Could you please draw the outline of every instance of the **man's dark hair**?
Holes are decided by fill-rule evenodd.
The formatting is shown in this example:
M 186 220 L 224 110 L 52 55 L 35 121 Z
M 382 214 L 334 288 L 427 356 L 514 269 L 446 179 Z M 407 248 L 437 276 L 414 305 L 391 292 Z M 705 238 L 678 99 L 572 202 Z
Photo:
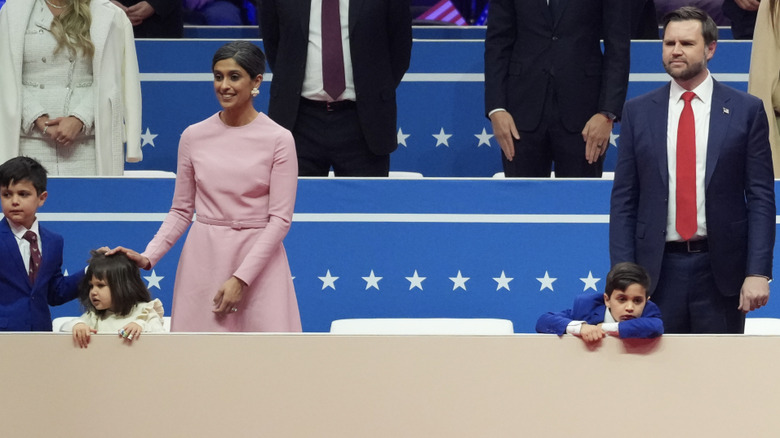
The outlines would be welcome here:
M 718 40 L 718 29 L 713 19 L 703 10 L 693 6 L 685 6 L 671 11 L 664 16 L 662 20 L 662 26 L 664 30 L 664 36 L 669 22 L 675 22 L 693 20 L 701 21 L 702 27 L 702 33 L 705 45 L 709 46 L 713 42 Z

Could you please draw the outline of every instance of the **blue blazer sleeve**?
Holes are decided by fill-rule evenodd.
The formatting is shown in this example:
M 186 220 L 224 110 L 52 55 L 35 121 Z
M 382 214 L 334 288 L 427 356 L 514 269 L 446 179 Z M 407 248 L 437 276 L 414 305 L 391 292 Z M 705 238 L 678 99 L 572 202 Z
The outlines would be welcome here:
M 619 337 L 623 339 L 628 338 L 654 338 L 662 335 L 664 331 L 662 322 L 660 309 L 652 302 L 648 300 L 641 317 L 619 323 Z
M 62 258 L 64 242 L 63 237 L 40 226 L 41 238 L 43 242 L 43 255 L 44 263 L 42 264 L 36 284 L 45 285 L 45 289 L 47 303 L 52 306 L 61 305 L 78 297 L 78 286 L 81 280 L 84 276 L 84 272 L 80 271 L 68 276 L 62 275 Z
M 574 320 L 572 317 L 571 309 L 558 312 L 549 312 L 544 314 L 539 317 L 536 326 L 537 333 L 544 333 L 562 335 L 566 333 L 566 329 L 569 323 Z
M 573 321 L 585 321 L 589 324 L 597 324 L 604 321 L 605 307 L 603 299 L 603 294 L 597 293 L 590 293 L 576 296 L 572 308 L 559 312 L 550 312 L 540 316 L 537 322 L 536 329 L 537 333 L 549 333 L 561 335 L 565 334 L 568 324 Z

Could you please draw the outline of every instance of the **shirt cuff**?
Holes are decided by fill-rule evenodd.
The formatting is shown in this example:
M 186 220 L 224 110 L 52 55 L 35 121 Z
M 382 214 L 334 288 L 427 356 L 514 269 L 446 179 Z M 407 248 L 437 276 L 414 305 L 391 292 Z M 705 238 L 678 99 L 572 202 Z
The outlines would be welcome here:
M 613 323 L 602 323 L 601 327 L 603 331 L 610 335 L 616 336 L 619 335 L 619 325 L 618 321 Z
M 575 335 L 579 335 L 581 330 L 581 326 L 586 322 L 584 321 L 572 321 L 567 325 L 566 332 L 568 334 Z

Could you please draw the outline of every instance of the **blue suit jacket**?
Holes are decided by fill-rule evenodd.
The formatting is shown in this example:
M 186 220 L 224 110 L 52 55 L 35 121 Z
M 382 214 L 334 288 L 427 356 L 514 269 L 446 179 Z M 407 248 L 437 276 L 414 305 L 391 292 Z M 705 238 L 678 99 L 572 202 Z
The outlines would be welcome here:
M 559 312 L 549 312 L 539 317 L 536 326 L 537 333 L 547 333 L 561 335 L 565 334 L 567 326 L 571 321 L 585 321 L 589 324 L 595 325 L 604 322 L 606 309 L 603 298 L 603 294 L 593 294 L 589 293 L 576 296 L 572 309 Z M 619 322 L 619 338 L 654 338 L 663 334 L 663 324 L 659 308 L 652 301 L 647 301 L 642 316 L 631 320 Z
M 17 241 L 10 228 L 6 218 L 0 219 L 0 331 L 52 331 L 52 324 L 49 305 L 59 305 L 78 297 L 78 284 L 84 276 L 83 271 L 69 276 L 63 276 L 61 269 L 63 248 L 63 238 L 39 225 L 39 230 L 42 247 L 41 264 L 35 283 L 31 284 L 20 253 Z
M 774 179 L 766 113 L 759 99 L 714 81 L 706 162 L 705 199 L 708 241 L 713 275 L 721 293 L 726 296 L 738 295 L 746 275 L 756 274 L 771 278 L 775 232 L 775 211 Z M 653 292 L 660 272 L 666 238 L 668 195 L 667 124 L 670 84 L 631 100 L 624 107 L 617 163 L 611 201 L 610 220 L 610 254 L 612 264 L 627 261 L 638 263 L 647 269 L 653 281 L 649 294 Z

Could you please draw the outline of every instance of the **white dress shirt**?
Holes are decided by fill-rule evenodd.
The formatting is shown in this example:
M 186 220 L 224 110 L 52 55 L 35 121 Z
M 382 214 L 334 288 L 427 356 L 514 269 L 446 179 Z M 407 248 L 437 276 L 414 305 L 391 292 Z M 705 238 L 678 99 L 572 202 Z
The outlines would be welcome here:
M 30 242 L 23 238 L 24 234 L 28 231 L 24 226 L 18 226 L 10 221 L 6 221 L 17 240 L 17 242 L 26 271 L 29 273 L 30 253 Z M 38 248 L 42 255 L 42 246 L 37 219 L 36 219 L 29 230 L 36 233 Z
M 708 71 L 708 76 L 699 86 L 692 90 L 685 90 L 673 80 L 671 82 L 667 129 L 667 148 L 669 183 L 668 208 L 666 241 L 679 241 L 683 240 L 676 228 L 676 178 L 677 134 L 680 116 L 684 106 L 682 94 L 687 91 L 692 91 L 697 95 L 691 102 L 695 120 L 696 154 L 696 179 L 697 227 L 693 240 L 707 237 L 705 202 L 705 181 L 707 149 L 713 88 L 713 80 Z
M 605 311 L 605 315 L 604 320 L 602 323 L 602 330 L 608 334 L 614 336 L 619 336 L 619 323 L 615 321 L 608 308 Z M 582 325 L 586 323 L 586 321 L 571 321 L 567 326 L 566 333 L 573 335 L 580 335 Z
M 329 101 L 334 100 L 324 90 L 322 64 L 322 44 L 321 17 L 322 0 L 312 0 L 310 13 L 309 34 L 306 63 L 304 80 L 302 86 L 301 96 L 310 100 Z M 346 90 L 336 100 L 355 100 L 356 96 L 352 68 L 349 40 L 349 0 L 339 0 L 339 4 L 342 44 L 343 52 Z

